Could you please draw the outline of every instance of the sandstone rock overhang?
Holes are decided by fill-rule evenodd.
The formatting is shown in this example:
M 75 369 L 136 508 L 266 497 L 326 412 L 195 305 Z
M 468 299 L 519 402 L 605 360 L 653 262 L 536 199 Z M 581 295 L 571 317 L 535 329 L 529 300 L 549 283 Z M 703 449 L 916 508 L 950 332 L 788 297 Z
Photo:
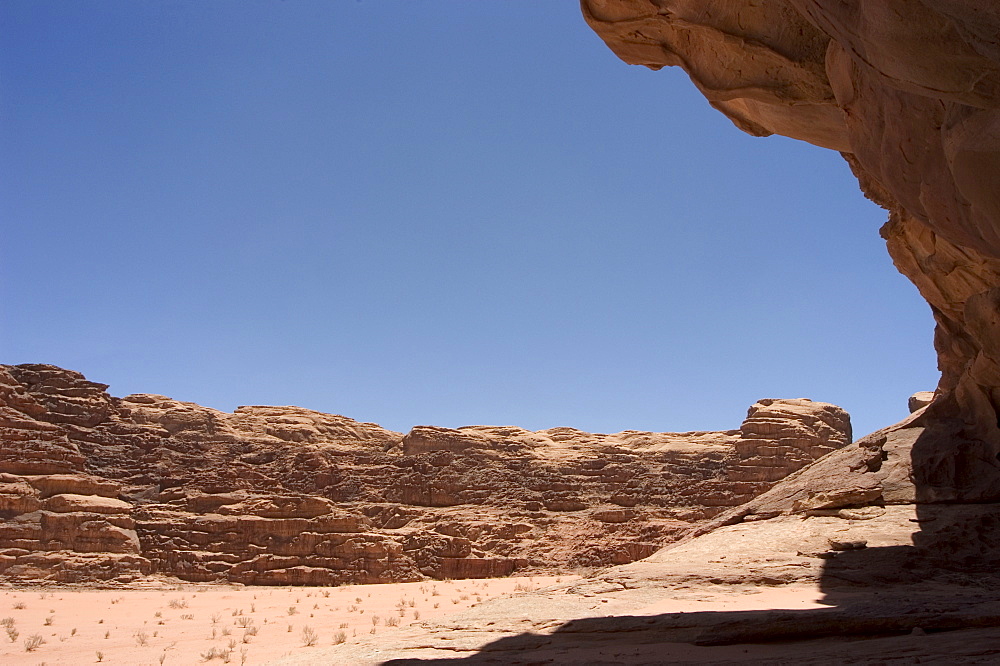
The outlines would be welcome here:
M 1000 192 L 1000 5 L 993 0 L 884 0 L 873 2 L 826 0 L 582 0 L 582 11 L 589 25 L 624 62 L 650 67 L 681 66 L 712 104 L 742 130 L 756 136 L 779 134 L 842 152 L 866 196 L 890 211 L 888 223 L 881 229 L 894 263 L 930 304 L 936 321 L 935 344 L 942 374 L 935 401 L 926 412 L 923 440 L 913 447 L 914 473 L 924 501 L 983 501 L 1000 499 Z

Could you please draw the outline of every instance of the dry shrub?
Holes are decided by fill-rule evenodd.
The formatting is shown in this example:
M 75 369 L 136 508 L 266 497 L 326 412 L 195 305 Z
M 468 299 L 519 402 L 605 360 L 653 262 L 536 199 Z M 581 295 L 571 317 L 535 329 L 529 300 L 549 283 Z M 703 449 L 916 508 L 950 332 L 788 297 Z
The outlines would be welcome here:
M 38 648 L 46 642 L 44 638 L 39 634 L 34 634 L 25 639 L 23 643 L 25 651 L 32 652 Z

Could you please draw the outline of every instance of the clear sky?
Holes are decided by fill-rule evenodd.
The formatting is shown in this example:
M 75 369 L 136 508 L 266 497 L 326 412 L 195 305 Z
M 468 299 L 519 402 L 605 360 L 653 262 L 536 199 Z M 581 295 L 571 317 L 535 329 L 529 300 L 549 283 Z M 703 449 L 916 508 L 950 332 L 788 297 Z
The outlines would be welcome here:
M 568 425 L 595 432 L 737 428 L 748 406 L 761 397 L 804 397 L 836 403 L 851 411 L 858 436 L 906 416 L 906 397 L 937 384 L 929 308 L 892 266 L 877 232 L 886 214 L 863 198 L 840 155 L 786 138 L 749 138 L 708 106 L 680 70 L 653 71 L 621 63 L 585 25 L 576 2 L 252 1 L 81 2 L 3 0 L 0 11 L 0 363 L 45 362 L 79 370 L 117 395 L 148 391 L 227 410 L 243 404 L 293 404 L 406 430 L 415 425 L 515 424 L 534 429 Z

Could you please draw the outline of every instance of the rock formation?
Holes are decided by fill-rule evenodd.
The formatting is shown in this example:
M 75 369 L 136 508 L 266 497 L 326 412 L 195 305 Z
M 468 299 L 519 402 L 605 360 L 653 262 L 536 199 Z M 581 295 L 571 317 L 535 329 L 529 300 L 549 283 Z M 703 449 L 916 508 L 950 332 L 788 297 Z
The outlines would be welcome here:
M 249 584 L 321 584 L 496 576 L 516 571 L 583 570 L 644 558 L 704 521 L 760 495 L 785 476 L 851 442 L 849 417 L 840 407 L 806 400 L 763 400 L 754 405 L 739 430 L 721 432 L 592 434 L 565 427 L 534 432 L 515 427 L 475 426 L 455 429 L 421 426 L 404 435 L 344 417 L 293 407 L 240 407 L 231 414 L 154 395 L 109 396 L 104 385 L 88 381 L 78 373 L 46 365 L 0 366 L 0 576 L 20 580 L 130 580 L 155 573 L 193 581 L 225 580 Z
M 798 469 L 753 499 L 708 518 L 652 556 L 524 597 L 487 603 L 449 621 L 421 626 L 410 635 L 375 639 L 322 655 L 361 664 L 452 663 L 464 651 L 467 663 L 809 663 L 997 663 L 1000 640 L 1000 575 L 1000 243 L 1000 3 L 984 0 L 582 0 L 585 19 L 617 55 L 630 64 L 683 67 L 711 103 L 744 131 L 759 136 L 778 133 L 842 152 L 866 195 L 890 211 L 881 232 L 896 265 L 918 288 L 934 312 L 941 381 L 933 398 L 918 394 L 910 400 L 912 416 Z M 729 604 L 744 595 L 780 587 L 821 591 L 823 608 L 763 605 L 752 611 L 659 612 L 688 597 L 700 601 L 724 588 Z M 735 449 L 778 460 L 791 458 L 791 449 L 752 440 L 775 433 L 752 409 Z M 726 470 L 732 479 L 754 478 L 737 464 Z M 289 657 L 282 664 L 306 663 Z
M 512 598 L 492 599 L 456 616 L 412 624 L 401 633 L 361 639 L 317 653 L 280 659 L 282 666 L 320 662 L 402 666 L 421 664 L 611 663 L 814 664 L 958 663 L 995 664 L 1000 654 L 1000 507 L 995 503 L 918 503 L 911 451 L 925 434 L 925 407 L 901 422 L 840 448 L 794 472 L 748 502 L 694 525 L 688 534 L 645 559 L 596 571 L 583 578 Z
M 626 62 L 650 67 L 681 66 L 713 105 L 744 131 L 757 136 L 780 134 L 842 152 L 867 196 L 891 212 L 882 233 L 894 262 L 928 301 L 937 322 L 935 340 L 942 376 L 934 403 L 925 415 L 927 427 L 913 453 L 918 490 L 926 502 L 1000 499 L 1000 189 L 1000 8 L 994 0 L 890 0 L 864 3 L 853 0 L 582 0 L 584 18 L 613 51 Z

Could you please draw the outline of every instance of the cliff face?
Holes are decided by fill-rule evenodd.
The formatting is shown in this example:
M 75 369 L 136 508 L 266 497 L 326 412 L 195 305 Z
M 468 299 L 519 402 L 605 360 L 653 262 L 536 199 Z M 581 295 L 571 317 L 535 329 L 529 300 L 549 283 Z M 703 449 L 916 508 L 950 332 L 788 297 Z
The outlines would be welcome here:
M 0 366 L 0 577 L 15 580 L 127 580 L 157 573 L 194 581 L 225 580 L 249 584 L 322 584 L 497 576 L 515 571 L 578 570 L 628 562 L 647 556 L 700 523 L 765 492 L 786 475 L 851 442 L 849 415 L 836 406 L 805 400 L 763 400 L 753 406 L 739 430 L 689 433 L 624 432 L 605 436 L 563 427 L 534 432 L 515 427 L 476 426 L 457 429 L 421 426 L 404 435 L 344 417 L 293 407 L 242 407 L 227 413 L 154 395 L 109 396 L 104 385 L 88 381 L 78 373 L 46 365 Z
M 913 447 L 914 471 L 922 501 L 994 500 L 1000 497 L 1000 258 L 1000 6 L 993 0 L 890 0 L 864 3 L 854 0 L 582 0 L 584 17 L 611 49 L 626 62 L 650 67 L 681 66 L 713 105 L 745 132 L 758 136 L 780 134 L 842 152 L 867 196 L 891 212 L 882 233 L 898 269 L 914 282 L 931 307 L 937 323 L 935 341 L 942 376 L 935 401 L 924 417 L 927 426 L 922 441 Z

